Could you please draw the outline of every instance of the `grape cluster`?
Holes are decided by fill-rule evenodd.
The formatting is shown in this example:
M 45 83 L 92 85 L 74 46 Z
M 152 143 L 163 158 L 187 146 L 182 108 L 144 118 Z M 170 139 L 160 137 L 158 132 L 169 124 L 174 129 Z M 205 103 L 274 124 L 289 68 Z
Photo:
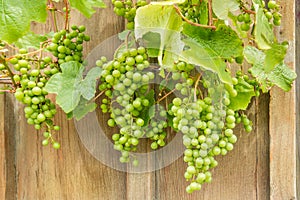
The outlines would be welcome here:
M 237 21 L 241 23 L 240 26 L 241 30 L 244 31 L 249 31 L 250 29 L 251 23 L 252 25 L 252 20 L 250 14 L 248 13 L 242 13 L 237 16 Z
M 191 21 L 192 22 L 202 24 L 200 23 L 206 24 L 208 20 L 207 17 L 207 12 L 205 8 L 207 6 L 207 2 L 205 1 L 197 1 L 195 4 L 195 1 L 191 0 L 185 0 L 185 2 L 181 4 L 179 4 L 180 9 L 183 15 L 187 19 Z
M 85 26 L 77 26 L 73 25 L 71 28 L 72 30 L 71 32 L 65 31 L 67 30 L 62 30 L 58 32 L 55 33 L 51 41 L 52 43 L 46 48 L 58 59 L 58 63 L 61 64 L 65 62 L 71 61 L 75 61 L 82 62 L 83 60 L 83 55 L 82 53 L 83 49 L 83 45 L 82 45 L 84 41 L 89 41 L 90 37 L 84 34 L 85 28 L 86 30 Z
M 135 4 L 132 0 L 127 0 L 123 1 L 119 0 L 112 0 L 112 4 L 114 5 L 114 12 L 119 16 L 123 16 L 126 20 L 127 18 L 127 23 L 126 25 L 127 29 L 132 30 L 134 29 L 134 19 L 136 14 L 136 10 L 140 7 L 147 5 L 147 2 L 144 0 L 137 0 Z
M 139 47 L 126 50 L 118 55 L 114 60 L 108 62 L 103 58 L 97 61 L 95 65 L 102 67 L 103 70 L 101 74 L 101 83 L 99 86 L 99 90 L 104 92 L 106 98 L 102 99 L 101 108 L 103 112 L 110 112 L 110 118 L 107 123 L 112 127 L 116 125 L 120 126 L 120 133 L 113 134 L 112 138 L 114 142 L 114 148 L 122 152 L 120 159 L 122 163 L 130 161 L 130 151 L 136 151 L 139 139 L 145 136 L 153 140 L 151 145 L 152 149 L 156 149 L 160 146 L 164 146 L 165 144 L 164 139 L 166 135 L 164 131 L 168 123 L 160 119 L 166 116 L 166 112 L 161 110 L 159 106 L 154 106 L 153 97 L 151 99 L 151 91 L 149 88 L 150 81 L 154 79 L 155 75 L 149 68 L 148 56 L 144 47 Z M 154 110 L 155 115 L 151 119 L 147 119 L 150 108 Z M 135 165 L 139 162 L 135 159 L 132 163 Z M 110 104 L 110 111 L 108 108 Z
M 267 6 L 268 7 L 264 9 L 264 13 L 267 18 L 270 22 L 272 21 L 275 26 L 280 26 L 281 22 L 281 17 L 282 17 L 280 13 L 279 14 L 280 6 L 280 5 L 276 3 L 277 2 L 272 0 L 268 2 Z
M 237 95 L 241 80 L 247 79 L 246 75 L 237 76 L 235 85 L 225 85 L 218 80 L 213 73 L 205 72 L 209 75 L 199 75 L 194 69 L 203 74 L 200 68 L 195 68 L 195 66 L 184 62 L 178 62 L 171 68 L 172 78 L 175 83 L 174 87 L 176 96 L 172 101 L 169 107 L 168 113 L 172 118 L 172 127 L 183 134 L 183 143 L 186 148 L 184 155 L 184 161 L 188 164 L 184 176 L 190 183 L 185 190 L 189 193 L 201 189 L 202 184 L 211 182 L 212 176 L 210 170 L 218 165 L 215 156 L 221 155 L 225 155 L 234 148 L 234 145 L 237 141 L 237 137 L 233 130 L 237 124 L 243 122 L 246 131 L 252 131 L 252 123 L 245 114 L 242 114 L 229 108 L 230 102 L 230 98 Z
M 44 134 L 45 138 L 42 143 L 46 145 L 51 141 L 54 148 L 58 149 L 61 145 L 52 138 L 53 131 L 58 131 L 61 127 L 53 125 L 53 119 L 56 112 L 56 108 L 55 104 L 50 101 L 46 96 L 48 94 L 44 87 L 48 80 L 50 76 L 58 72 L 58 67 L 52 61 L 50 57 L 46 57 L 42 60 L 36 60 L 27 56 L 27 51 L 23 49 L 20 49 L 19 54 L 9 60 L 17 73 L 13 77 L 14 80 L 20 87 L 16 89 L 15 94 L 16 99 L 26 105 L 24 109 L 25 115 L 28 124 L 34 125 L 35 129 L 40 130 L 43 124 L 46 127 L 48 135 Z

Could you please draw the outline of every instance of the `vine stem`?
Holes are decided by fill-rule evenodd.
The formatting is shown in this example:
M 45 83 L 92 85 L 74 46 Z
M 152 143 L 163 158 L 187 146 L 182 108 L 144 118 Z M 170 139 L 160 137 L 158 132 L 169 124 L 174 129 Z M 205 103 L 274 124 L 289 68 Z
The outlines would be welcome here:
M 10 68 L 6 62 L 6 60 L 2 55 L 0 61 L 3 65 L 4 65 L 8 72 L 11 80 L 14 86 L 14 88 L 17 88 L 17 85 L 14 79 L 13 78 L 14 75 Z
M 163 96 L 162 98 L 158 99 L 156 103 L 158 103 L 167 97 L 175 91 L 175 89 L 172 90 Z
M 12 90 L 0 90 L 0 92 L 5 93 L 12 93 Z
M 216 28 L 215 26 L 211 25 L 206 25 L 195 23 L 186 18 L 181 12 L 179 7 L 177 5 L 173 5 L 176 11 L 180 16 L 183 20 L 192 25 L 204 28 L 209 28 L 215 30 Z
M 1 78 L 0 76 L 0 84 L 12 84 L 12 82 L 11 78 Z
M 256 14 L 256 12 L 251 10 L 249 10 L 244 7 L 242 7 L 242 10 L 247 13 L 252 14 Z
M 50 11 L 51 15 L 51 22 L 55 32 L 59 31 L 58 30 L 56 18 L 55 11 L 56 10 L 52 2 L 50 1 L 52 0 L 48 0 L 49 5 L 48 6 L 48 10 Z
M 201 73 L 200 73 L 195 83 L 194 92 L 194 101 L 196 102 L 197 101 L 197 97 L 196 90 L 198 86 L 200 79 L 202 75 Z
M 65 30 L 67 30 L 69 25 L 69 5 L 68 0 L 64 0 L 65 5 L 66 9 L 66 13 L 65 26 Z
M 209 22 L 209 26 L 212 26 L 213 25 L 213 21 L 212 8 L 212 0 L 208 0 L 208 8 Z
M 93 102 L 94 101 L 102 95 L 106 90 L 105 90 L 103 91 L 102 91 L 95 97 L 88 102 Z

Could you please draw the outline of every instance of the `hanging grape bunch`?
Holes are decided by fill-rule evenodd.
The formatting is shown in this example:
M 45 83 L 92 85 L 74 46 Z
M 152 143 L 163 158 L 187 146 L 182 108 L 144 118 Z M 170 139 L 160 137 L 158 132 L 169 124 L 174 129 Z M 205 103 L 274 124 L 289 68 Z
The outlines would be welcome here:
M 54 121 L 57 105 L 65 112 L 67 117 L 79 120 L 89 113 L 99 108 L 104 115 L 109 115 L 106 126 L 119 128 L 112 136 L 115 150 L 120 152 L 120 163 L 131 163 L 135 166 L 139 166 L 139 161 L 134 155 L 138 150 L 142 138 L 148 140 L 152 151 L 161 149 L 168 145 L 167 139 L 177 134 L 182 136 L 182 143 L 184 147 L 183 160 L 186 164 L 186 172 L 181 176 L 187 180 L 186 192 L 191 193 L 201 189 L 203 184 L 212 182 L 213 169 L 218 165 L 218 156 L 225 156 L 233 150 L 238 138 L 235 128 L 240 123 L 246 132 L 252 132 L 253 124 L 246 114 L 252 99 L 276 86 L 286 91 L 290 90 L 296 75 L 284 62 L 288 47 L 287 42 L 278 40 L 273 32 L 274 27 L 281 25 L 280 5 L 275 1 L 270 1 L 266 4 L 261 0 L 244 1 L 231 0 L 225 5 L 223 1 L 206 1 L 198 0 L 147 2 L 143 0 L 134 1 L 111 0 L 114 12 L 126 19 L 126 28 L 119 38 L 124 41 L 116 50 L 111 61 L 102 56 L 86 74 L 84 58 L 84 43 L 92 40 L 85 32 L 85 26 L 70 26 L 71 5 L 89 19 L 94 12 L 93 7 L 105 7 L 104 2 L 97 0 L 92 2 L 88 1 L 81 5 L 65 0 L 64 10 L 58 10 L 53 1 L 37 3 L 36 19 L 25 19 L 32 14 L 25 15 L 23 23 L 29 25 L 32 20 L 44 22 L 48 13 L 51 18 L 53 33 L 44 36 L 31 33 L 24 26 L 8 25 L 4 27 L 10 34 L 0 34 L 0 76 L 10 80 L 10 85 L 2 88 L 1 92 L 14 93 L 15 98 L 24 105 L 24 112 L 27 122 L 37 130 L 43 130 L 42 146 L 51 143 L 55 149 L 60 149 L 60 144 L 53 136 L 60 131 L 60 127 Z M 64 21 L 63 28 L 58 27 L 57 16 L 62 16 Z M 93 101 L 101 96 L 103 97 L 99 106 Z M 153 90 L 153 83 L 159 81 L 159 86 Z M 50 94 L 55 94 L 55 102 L 50 98 Z M 13 55 L 9 50 L 17 50 L 17 54 Z

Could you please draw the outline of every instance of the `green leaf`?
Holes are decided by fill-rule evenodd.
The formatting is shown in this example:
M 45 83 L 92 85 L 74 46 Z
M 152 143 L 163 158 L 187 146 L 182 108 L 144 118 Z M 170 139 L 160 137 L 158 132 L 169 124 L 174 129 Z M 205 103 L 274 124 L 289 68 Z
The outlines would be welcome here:
M 273 32 L 272 26 L 265 15 L 262 7 L 254 2 L 254 7 L 256 12 L 255 27 L 254 31 L 255 41 L 260 49 L 270 49 L 272 44 L 275 42 L 275 36 Z
M 184 46 L 180 38 L 180 32 L 182 29 L 182 20 L 180 16 L 176 12 L 173 6 L 149 5 L 138 8 L 135 19 L 135 35 L 136 39 L 141 39 L 145 34 L 149 32 L 158 33 L 160 36 L 160 43 L 158 57 L 158 61 L 162 69 L 169 67 L 171 67 L 174 62 L 178 57 Z M 149 44 L 151 45 L 146 48 L 156 48 L 156 46 L 152 47 L 150 42 Z
M 287 66 L 282 62 L 276 65 L 272 71 L 268 72 L 265 71 L 265 66 L 264 66 L 266 58 L 266 57 L 265 53 L 252 46 L 247 46 L 244 50 L 244 54 L 246 59 L 249 63 L 253 65 L 253 66 L 250 70 L 252 75 L 256 78 L 261 85 L 262 90 L 263 92 L 267 92 L 274 84 L 276 85 L 285 91 L 289 91 L 293 82 L 296 78 L 297 77 L 296 73 Z
M 212 5 L 213 11 L 218 18 L 222 20 L 228 20 L 228 14 L 229 12 L 233 12 L 239 9 L 239 4 L 237 0 L 221 0 L 223 1 L 217 0 L 212 0 Z
M 224 25 L 220 25 L 216 31 L 190 25 L 191 24 L 184 24 L 183 34 L 187 36 L 187 38 L 183 40 L 188 49 L 182 52 L 181 58 L 185 61 L 189 63 L 199 65 L 206 69 L 211 71 L 217 73 L 222 82 L 231 84 L 231 76 L 226 70 L 226 64 L 224 59 L 228 59 L 236 57 L 241 56 L 243 52 L 243 44 L 235 32 L 229 27 Z
M 255 96 L 256 96 L 256 94 L 254 90 L 254 86 L 252 85 L 251 85 L 243 79 L 240 78 L 237 85 L 234 86 L 234 87 L 237 92 L 237 96 L 233 97 L 234 96 L 230 96 L 230 103 L 229 108 L 233 109 L 234 110 L 246 110 L 251 101 L 252 97 Z
M 130 35 L 132 31 L 130 30 L 125 30 L 123 31 L 118 34 L 118 38 L 123 41 L 125 41 L 127 36 L 128 36 L 129 33 Z
M 81 81 L 80 90 L 80 91 L 82 95 L 85 99 L 89 100 L 93 98 L 95 94 L 96 82 L 97 78 L 100 76 L 102 69 L 98 67 L 97 67 L 90 69 L 84 80 Z
M 143 36 L 142 41 L 142 45 L 146 47 L 147 47 L 147 52 L 149 57 L 158 57 L 160 51 L 161 39 L 159 33 L 149 32 L 144 35 Z
M 73 61 L 64 63 L 60 66 L 62 71 L 61 73 L 56 74 L 51 77 L 45 87 L 46 92 L 57 94 L 56 99 L 56 103 L 63 109 L 66 114 L 74 110 L 79 103 L 81 96 L 87 100 L 89 100 L 94 96 L 96 88 L 96 78 L 100 76 L 101 70 L 100 68 L 94 68 L 90 70 L 85 79 L 83 77 L 84 66 L 77 62 Z
M 69 0 L 71 7 L 72 7 L 76 9 L 82 13 L 85 17 L 89 18 L 96 12 L 94 8 L 106 8 L 106 7 L 105 3 L 101 0 Z
M 272 45 L 271 49 L 266 50 L 265 54 L 266 54 L 265 62 L 264 63 L 265 67 L 265 71 L 268 72 L 269 72 L 274 69 L 275 66 L 281 63 L 284 59 L 287 51 L 287 47 L 286 45 L 278 44 L 277 43 Z
M 47 37 L 45 36 L 36 34 L 32 32 L 27 33 L 29 34 L 22 36 L 24 37 L 19 38 L 14 44 L 19 48 L 26 48 L 24 49 L 30 48 L 39 49 L 41 43 L 47 40 Z
M 228 106 L 229 108 L 235 110 L 233 111 L 240 110 L 246 110 L 251 101 L 252 97 L 255 96 L 255 92 L 254 91 L 252 92 L 238 92 L 237 96 L 233 97 L 230 97 L 230 105 Z
M 151 2 L 152 5 L 161 5 L 166 6 L 170 5 L 181 4 L 185 2 L 185 0 L 165 0 L 167 1 L 163 1 Z
M 47 15 L 46 4 L 47 0 L 2 0 L 0 6 L 0 39 L 9 42 L 7 43 L 12 43 L 16 41 L 20 38 L 28 33 L 30 29 L 30 24 L 32 21 L 41 22 L 45 22 Z
M 208 6 L 207 1 L 203 1 L 200 5 L 200 14 L 201 12 L 200 19 L 200 24 L 208 24 Z
M 71 117 L 74 117 L 77 121 L 81 119 L 87 114 L 90 112 L 92 112 L 97 108 L 97 104 L 93 102 L 89 103 L 89 101 L 83 98 L 81 98 L 79 103 L 73 111 L 73 116 Z
M 143 119 L 144 121 L 144 126 L 148 126 L 149 120 L 155 116 L 155 106 L 153 106 L 155 102 L 154 94 L 155 94 L 154 90 L 150 90 L 145 97 L 149 101 L 149 105 L 148 106 L 143 108 L 143 110 L 139 113 L 141 113 L 139 117 Z

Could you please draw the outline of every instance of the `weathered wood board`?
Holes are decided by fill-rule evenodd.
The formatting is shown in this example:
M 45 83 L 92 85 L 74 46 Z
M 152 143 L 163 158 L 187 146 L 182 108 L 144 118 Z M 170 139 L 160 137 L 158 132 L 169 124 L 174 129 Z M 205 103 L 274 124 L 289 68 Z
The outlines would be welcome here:
M 13 100 L 13 96 L 9 94 L 0 96 L 0 199 L 11 200 L 54 200 L 58 199 L 67 200 L 190 200 L 198 199 L 209 200 L 285 200 L 296 199 L 296 190 L 300 198 L 300 190 L 298 181 L 298 191 L 296 185 L 296 175 L 299 181 L 299 160 L 300 150 L 299 145 L 300 103 L 300 89 L 299 81 L 290 93 L 284 93 L 276 88 L 269 94 L 263 95 L 254 101 L 249 112 L 250 117 L 254 124 L 255 129 L 249 134 L 245 133 L 240 126 L 236 129 L 239 140 L 233 151 L 225 157 L 218 157 L 219 166 L 213 170 L 213 180 L 211 184 L 204 185 L 201 191 L 190 195 L 185 192 L 186 182 L 183 176 L 186 166 L 181 157 L 168 166 L 157 171 L 137 174 L 121 172 L 106 166 L 93 157 L 82 144 L 77 132 L 73 121 L 68 121 L 61 110 L 54 120 L 62 127 L 58 138 L 63 147 L 58 151 L 41 145 L 42 135 L 26 124 L 22 106 Z M 110 6 L 104 10 L 98 10 L 96 15 L 87 20 L 78 13 L 73 16 L 71 20 L 73 24 L 85 24 L 93 42 L 88 43 L 85 47 L 90 51 L 103 41 L 121 31 L 125 27 L 122 18 L 116 17 Z M 295 68 L 295 47 L 300 50 L 300 42 L 295 43 L 295 33 L 300 40 L 300 30 L 295 28 L 295 17 L 294 8 L 297 4 L 298 27 L 300 23 L 299 15 L 300 6 L 293 1 L 281 1 L 283 12 L 282 27 L 278 30 L 279 38 L 287 38 L 291 45 L 287 62 L 291 68 Z M 34 25 L 33 29 L 39 32 L 48 31 L 47 25 Z M 296 157 L 296 125 L 298 126 L 298 153 Z M 108 118 L 98 111 L 98 120 L 103 121 Z M 103 129 L 109 135 L 113 133 L 109 128 Z M 107 45 L 104 49 L 109 52 L 111 47 Z M 298 162 L 298 170 L 296 170 L 296 158 Z M 300 63 L 299 55 L 296 62 Z M 106 0 L 107 5 L 111 4 Z

